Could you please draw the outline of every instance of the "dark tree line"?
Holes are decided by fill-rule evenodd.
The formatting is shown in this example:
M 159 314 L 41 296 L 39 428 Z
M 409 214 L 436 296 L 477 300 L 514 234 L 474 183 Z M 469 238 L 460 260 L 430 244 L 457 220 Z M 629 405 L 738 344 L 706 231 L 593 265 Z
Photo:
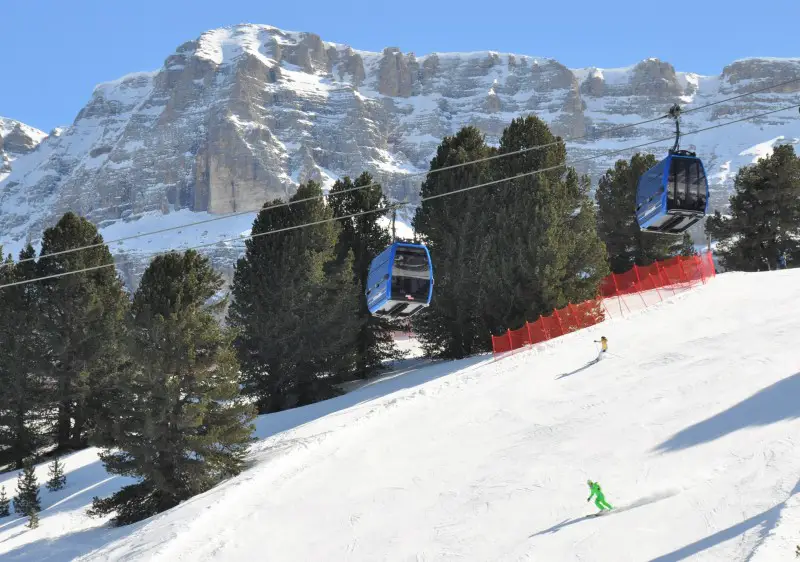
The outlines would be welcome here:
M 566 146 L 551 133 L 547 125 L 535 116 L 513 120 L 503 133 L 498 148 L 488 146 L 482 134 L 474 127 L 464 128 L 455 135 L 444 139 L 431 163 L 431 170 L 502 154 L 515 154 L 429 175 L 422 186 L 421 196 L 428 197 L 467 186 L 496 181 L 491 187 L 469 191 L 456 197 L 444 197 L 423 202 L 417 210 L 413 223 L 416 230 L 429 246 L 435 270 L 435 294 L 430 307 L 414 318 L 414 325 L 429 352 L 447 357 L 461 357 L 490 349 L 490 335 L 521 324 L 562 305 L 594 297 L 599 280 L 608 272 L 604 246 L 596 231 L 596 211 L 589 194 L 590 182 L 566 165 Z
M 280 201 L 266 204 L 255 220 L 244 256 L 238 260 L 231 291 L 233 298 L 227 321 L 237 332 L 236 346 L 242 370 L 245 392 L 254 397 L 261 414 L 308 404 L 340 394 L 336 384 L 351 378 L 365 378 L 383 367 L 382 361 L 396 354 L 387 323 L 372 318 L 366 308 L 363 293 L 370 261 L 392 241 L 377 223 L 383 211 L 340 220 L 334 219 L 385 207 L 380 186 L 358 191 L 349 191 L 353 187 L 373 184 L 370 174 L 362 174 L 354 183 L 347 177 L 333 185 L 328 204 L 321 197 L 321 187 L 313 181 L 301 186 L 291 200 L 292 205 L 275 207 Z M 272 232 L 310 223 L 315 225 L 272 234 Z
M 676 255 L 690 255 L 694 253 L 692 239 L 687 232 L 680 237 L 660 234 L 640 230 L 637 222 L 635 209 L 637 183 L 646 170 L 657 164 L 657 158 L 651 154 L 644 155 L 637 153 L 628 161 L 618 159 L 613 169 L 609 169 L 599 180 L 596 196 L 598 207 L 598 233 L 606 245 L 610 270 L 614 273 L 621 273 L 631 269 L 634 265 L 643 266 Z
M 800 161 L 791 145 L 778 145 L 770 156 L 760 159 L 754 164 L 740 168 L 734 182 L 735 193 L 730 197 L 730 214 L 722 215 L 718 210 L 705 221 L 705 233 L 718 244 L 715 251 L 724 267 L 729 270 L 756 271 L 791 267 L 800 260 Z M 657 162 L 654 156 L 637 154 L 629 162 L 621 160 L 600 179 L 596 195 L 599 209 L 598 230 L 607 247 L 610 267 L 615 272 L 624 271 L 634 265 L 644 265 L 675 255 L 690 255 L 694 253 L 694 246 L 688 233 L 678 238 L 639 231 L 634 211 L 636 185 L 641 174 Z
M 206 258 L 192 251 L 157 256 L 148 266 L 135 293 L 129 296 L 114 270 L 112 256 L 93 224 L 70 212 L 44 233 L 41 253 L 26 247 L 16 262 L 9 256 L 0 268 L 0 284 L 6 285 L 42 277 L 51 278 L 0 288 L 0 439 L 0 464 L 18 469 L 51 451 L 57 455 L 93 444 L 104 448 L 101 457 L 109 473 L 136 477 L 138 481 L 107 498 L 94 498 L 92 515 L 114 514 L 116 524 L 130 523 L 163 511 L 239 472 L 251 437 L 253 415 L 312 403 L 339 394 L 338 383 L 356 378 L 365 378 L 384 368 L 383 360 L 397 356 L 388 324 L 371 318 L 362 299 L 368 264 L 391 240 L 378 223 L 382 212 L 339 221 L 333 219 L 366 210 L 381 209 L 385 203 L 380 186 L 352 192 L 353 182 L 346 177 L 333 187 L 337 197 L 304 201 L 322 194 L 319 184 L 301 185 L 289 206 L 266 205 L 253 224 L 253 237 L 237 266 L 226 327 L 216 319 L 228 300 L 219 296 L 222 280 Z M 317 226 L 266 236 L 271 231 L 318 221 Z M 50 490 L 62 487 L 63 466 L 58 464 Z M 372 185 L 372 178 L 366 173 L 355 180 L 357 186 Z M 61 252 L 84 245 L 91 248 L 76 252 Z M 63 276 L 58 273 L 85 269 L 89 271 Z
M 193 252 L 167 254 L 152 261 L 131 301 L 114 269 L 111 254 L 92 222 L 68 212 L 55 226 L 46 230 L 38 257 L 30 246 L 22 251 L 16 263 L 9 257 L 0 269 L 0 284 L 12 284 L 45 276 L 40 282 L 11 285 L 0 290 L 0 463 L 9 468 L 25 468 L 26 477 L 14 501 L 31 519 L 31 525 L 38 524 L 38 486 L 32 479 L 32 461 L 52 450 L 57 454 L 95 444 L 106 448 L 103 458 L 109 473 L 138 477 L 139 482 L 106 499 L 96 499 L 93 513 L 116 512 L 117 523 L 136 521 L 174 505 L 240 470 L 251 432 L 252 408 L 244 403 L 239 390 L 239 365 L 232 343 L 234 335 L 213 319 L 214 305 L 206 304 L 222 285 L 207 259 Z M 55 491 L 66 485 L 65 467 L 57 458 L 52 465 L 48 489 Z M 61 273 L 89 268 L 84 273 L 46 278 Z M 82 246 L 92 246 L 86 250 L 65 253 L 61 251 Z
M 114 375 L 123 359 L 124 330 L 128 299 L 114 269 L 111 255 L 94 226 L 89 221 L 68 212 L 55 226 L 45 231 L 38 259 L 32 247 L 25 248 L 15 263 L 9 255 L 0 271 L 0 284 L 13 283 L 79 269 L 98 267 L 92 271 L 7 287 L 0 291 L 0 306 L 4 312 L 0 319 L 0 464 L 21 468 L 25 458 L 36 454 L 40 447 L 52 444 L 60 452 L 85 447 L 98 419 L 111 397 Z M 95 244 L 100 245 L 81 252 L 57 254 L 64 249 Z
M 739 170 L 734 181 L 735 192 L 730 198 L 730 214 L 725 216 L 718 211 L 706 221 L 706 231 L 712 239 L 718 241 L 717 251 L 725 268 L 746 271 L 761 271 L 793 266 L 800 261 L 800 161 L 792 145 L 781 145 L 776 147 L 771 155 Z

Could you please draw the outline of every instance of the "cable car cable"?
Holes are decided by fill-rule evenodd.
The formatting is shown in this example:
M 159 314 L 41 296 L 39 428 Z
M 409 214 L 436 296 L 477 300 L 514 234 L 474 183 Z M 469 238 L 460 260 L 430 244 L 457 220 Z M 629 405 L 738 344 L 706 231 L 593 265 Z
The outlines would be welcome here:
M 421 198 L 420 202 L 436 199 L 514 180 L 575 165 L 604 157 L 614 156 L 640 148 L 663 142 L 672 140 L 674 136 L 670 136 L 608 152 L 545 168 L 538 169 L 508 177 Z M 410 201 L 388 205 L 378 209 L 371 209 L 338 217 L 333 217 L 299 225 L 295 225 L 271 231 L 232 238 L 183 248 L 179 246 L 166 251 L 180 251 L 195 250 L 236 241 L 246 241 L 260 237 L 323 224 L 379 212 L 384 212 L 410 205 Z M 74 270 L 49 275 L 0 285 L 0 289 L 92 271 L 133 262 L 133 258 L 119 263 L 115 262 Z M 800 108 L 800 103 L 789 106 L 749 116 L 684 133 L 683 136 L 697 134 L 762 117 L 791 109 Z M 137 256 L 137 260 L 143 257 L 154 257 L 167 252 L 161 251 Z
M 580 140 L 595 139 L 623 130 L 659 121 L 670 116 L 668 113 L 657 117 L 600 131 L 599 133 L 572 137 L 507 153 L 498 154 L 466 162 L 451 165 L 422 172 L 416 172 L 403 176 L 403 180 L 416 177 L 426 177 L 430 174 L 434 174 L 466 166 L 543 149 L 563 143 L 575 142 Z M 128 236 L 93 244 L 70 248 L 47 254 L 23 259 L 12 263 L 18 264 L 94 248 L 118 244 L 126 241 L 192 227 L 245 215 L 260 211 L 249 210 L 224 215 Z M 764 92 L 800 81 L 799 77 L 720 100 L 682 111 L 685 114 L 700 110 L 755 94 Z M 290 201 L 282 202 L 266 208 L 275 209 L 362 190 L 383 185 L 379 182 L 374 182 L 363 186 L 357 186 L 336 192 Z M 0 262 L 0 269 L 11 264 L 4 262 Z

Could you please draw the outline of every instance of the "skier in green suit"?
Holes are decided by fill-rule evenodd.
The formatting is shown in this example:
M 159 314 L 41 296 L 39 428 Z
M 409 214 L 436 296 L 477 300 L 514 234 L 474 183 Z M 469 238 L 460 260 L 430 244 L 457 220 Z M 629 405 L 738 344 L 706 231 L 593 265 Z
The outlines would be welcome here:
M 601 511 L 601 512 L 607 509 L 613 509 L 613 507 L 607 502 L 599 484 L 599 483 L 588 480 L 587 479 L 587 483 L 590 489 L 591 493 L 587 501 L 588 503 L 592 498 L 592 497 L 596 496 L 595 504 Z

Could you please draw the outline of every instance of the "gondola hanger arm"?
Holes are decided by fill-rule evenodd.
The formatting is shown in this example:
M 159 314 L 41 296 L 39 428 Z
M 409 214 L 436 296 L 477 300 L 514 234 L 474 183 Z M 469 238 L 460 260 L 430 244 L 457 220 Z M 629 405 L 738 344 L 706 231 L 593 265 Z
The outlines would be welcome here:
M 681 107 L 676 103 L 669 110 L 668 114 L 675 122 L 675 141 L 673 146 L 670 152 L 675 153 L 679 152 L 680 136 L 680 123 Z

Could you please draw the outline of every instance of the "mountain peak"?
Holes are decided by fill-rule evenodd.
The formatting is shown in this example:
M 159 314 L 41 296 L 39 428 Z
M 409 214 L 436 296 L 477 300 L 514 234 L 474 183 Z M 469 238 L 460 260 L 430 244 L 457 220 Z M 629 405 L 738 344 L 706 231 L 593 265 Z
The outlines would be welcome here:
M 8 142 L 8 138 L 13 135 L 19 138 L 24 146 L 20 146 L 20 152 L 25 151 L 30 151 L 49 135 L 40 130 L 13 119 L 7 118 L 0 116 L 0 137 L 3 137 Z M 8 149 L 8 143 L 5 147 Z
M 18 158 L 31 152 L 46 138 L 47 134 L 35 128 L 16 120 L 0 116 L 0 182 L 12 171 L 12 162 Z

